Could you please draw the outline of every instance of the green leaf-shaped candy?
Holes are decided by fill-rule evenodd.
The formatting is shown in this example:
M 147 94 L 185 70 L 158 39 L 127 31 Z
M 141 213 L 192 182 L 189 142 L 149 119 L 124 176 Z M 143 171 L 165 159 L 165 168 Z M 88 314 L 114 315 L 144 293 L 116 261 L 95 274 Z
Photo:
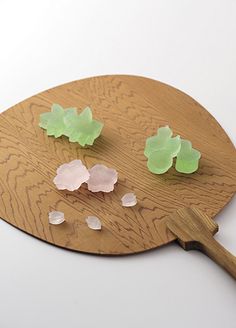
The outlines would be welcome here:
M 190 141 L 186 140 L 182 139 L 184 140 L 181 140 L 181 148 L 178 154 L 177 153 L 177 158 L 175 167 L 177 171 L 181 173 L 185 173 L 189 174 L 195 172 L 198 168 L 199 160 L 201 156 L 201 153 L 197 150 L 192 148 L 192 145 Z
M 42 113 L 40 116 L 40 121 L 39 126 L 42 128 L 47 130 L 47 135 L 57 137 L 55 138 L 59 137 L 64 134 L 65 127 L 64 118 L 65 113 L 76 113 L 76 109 L 74 108 L 68 108 L 64 110 L 63 107 L 58 104 L 53 104 L 51 108 L 51 112 Z
M 69 137 L 69 141 L 72 142 L 78 142 L 82 146 L 88 145 L 92 145 L 94 141 L 100 134 L 103 127 L 103 123 L 100 122 L 92 119 L 92 112 L 90 108 L 86 107 L 82 112 L 80 115 L 68 114 L 70 115 L 65 115 L 64 121 L 65 123 L 65 129 L 64 134 Z

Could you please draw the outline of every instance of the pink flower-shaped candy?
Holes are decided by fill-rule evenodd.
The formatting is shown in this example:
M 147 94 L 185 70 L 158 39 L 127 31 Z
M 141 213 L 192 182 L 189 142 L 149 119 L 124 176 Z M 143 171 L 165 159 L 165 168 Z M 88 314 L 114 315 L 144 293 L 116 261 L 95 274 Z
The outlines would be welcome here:
M 66 189 L 70 191 L 73 191 L 77 189 L 81 186 L 81 184 L 89 180 L 90 175 L 87 169 L 80 160 L 74 160 L 72 161 L 64 164 L 58 167 L 57 172 L 57 174 L 53 181 L 56 186 L 59 190 L 63 190 Z
M 110 192 L 114 190 L 114 185 L 117 181 L 118 177 L 118 173 L 115 169 L 107 168 L 105 165 L 101 164 L 96 164 L 89 170 L 90 176 L 89 180 L 87 182 L 88 186 L 88 190 L 92 191 L 93 192 L 100 192 L 98 191 L 106 192 Z

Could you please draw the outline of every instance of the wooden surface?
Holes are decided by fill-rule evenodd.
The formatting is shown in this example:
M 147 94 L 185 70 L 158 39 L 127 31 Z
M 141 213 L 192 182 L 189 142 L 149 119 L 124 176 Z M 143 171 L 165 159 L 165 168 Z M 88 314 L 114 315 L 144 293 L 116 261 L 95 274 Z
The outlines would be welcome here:
M 212 116 L 200 105 L 190 97 L 180 91 L 159 82 L 145 78 L 129 76 L 101 76 L 73 82 L 45 91 L 18 104 L 0 115 L 0 216 L 6 221 L 26 232 L 50 243 L 73 250 L 102 254 L 126 254 L 139 252 L 161 246 L 177 238 L 166 226 L 166 218 L 180 208 L 194 206 L 213 218 L 230 200 L 236 189 L 236 160 L 235 149 L 225 132 Z M 146 138 L 156 133 L 157 127 L 168 124 L 172 128 L 174 133 L 192 141 L 194 147 L 202 152 L 199 171 L 189 176 L 176 172 L 174 168 L 164 175 L 154 175 L 148 171 L 143 153 Z M 56 139 L 48 136 L 38 125 L 40 113 L 49 111 L 52 103 L 58 103 L 65 107 L 72 106 L 81 109 L 88 105 L 92 107 L 95 119 L 102 120 L 105 124 L 102 136 L 97 139 L 93 147 L 84 149 L 77 144 L 68 142 L 66 136 Z M 119 180 L 114 192 L 107 194 L 89 192 L 84 186 L 79 192 L 58 191 L 52 182 L 58 165 L 79 158 L 89 167 L 99 162 L 118 170 Z M 51 209 L 65 212 L 66 222 L 58 226 L 48 225 L 48 213 Z M 89 230 L 84 220 L 87 215 L 97 215 L 104 224 L 101 232 Z M 125 193 L 134 191 L 138 199 L 138 205 L 132 208 L 122 208 L 120 199 Z
M 212 237 L 218 230 L 218 225 L 210 218 L 205 214 L 200 211 L 196 208 L 192 207 L 193 208 L 186 208 L 178 210 L 174 213 L 166 220 L 166 224 L 169 230 L 174 233 L 178 240 L 181 246 L 186 250 L 199 250 L 209 256 L 214 261 L 224 268 L 236 280 L 236 257 L 230 253 Z

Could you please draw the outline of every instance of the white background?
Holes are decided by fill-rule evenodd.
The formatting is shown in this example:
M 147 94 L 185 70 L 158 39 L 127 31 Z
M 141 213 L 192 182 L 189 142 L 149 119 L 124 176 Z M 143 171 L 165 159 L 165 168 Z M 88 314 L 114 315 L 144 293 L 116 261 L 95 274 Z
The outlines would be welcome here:
M 73 80 L 95 75 L 121 73 L 147 76 L 173 85 L 191 95 L 210 111 L 221 124 L 235 143 L 236 77 L 236 0 L 211 1 L 191 0 L 135 1 L 130 0 L 36 1 L 18 1 L 0 0 L 0 109 L 4 110 L 27 97 L 54 86 Z M 55 327 L 86 328 L 90 327 L 117 328 L 195 327 L 236 328 L 236 285 L 234 280 L 208 258 L 197 252 L 186 252 L 175 244 L 140 255 L 117 258 L 96 257 L 62 250 L 35 239 L 0 221 L 0 328 L 28 328 Z M 236 254 L 236 203 L 235 198 L 217 218 L 221 230 L 216 238 L 228 249 Z

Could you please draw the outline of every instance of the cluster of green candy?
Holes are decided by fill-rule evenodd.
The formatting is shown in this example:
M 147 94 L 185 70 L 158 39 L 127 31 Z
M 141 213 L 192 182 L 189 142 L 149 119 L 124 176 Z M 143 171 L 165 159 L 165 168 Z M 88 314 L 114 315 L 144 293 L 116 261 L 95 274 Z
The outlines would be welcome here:
M 39 126 L 47 131 L 47 135 L 57 138 L 63 135 L 67 136 L 70 142 L 78 142 L 82 146 L 89 145 L 93 145 L 95 139 L 99 136 L 101 132 L 104 124 L 98 121 L 92 119 L 92 113 L 91 108 L 87 107 L 78 115 L 76 108 L 67 108 L 65 109 L 61 106 L 57 104 L 53 104 L 50 112 L 42 113 L 40 116 L 40 121 Z
M 191 173 L 195 172 L 198 168 L 199 160 L 201 156 L 200 152 L 192 148 L 191 142 L 187 140 L 181 139 L 179 135 L 172 137 L 173 133 L 169 126 L 161 127 L 157 130 L 157 135 L 147 138 L 145 147 L 144 154 L 148 159 L 147 165 L 149 170 L 153 173 L 158 174 L 162 174 L 168 171 L 173 164 L 173 159 L 177 156 L 175 168 L 178 172 L 185 173 Z

